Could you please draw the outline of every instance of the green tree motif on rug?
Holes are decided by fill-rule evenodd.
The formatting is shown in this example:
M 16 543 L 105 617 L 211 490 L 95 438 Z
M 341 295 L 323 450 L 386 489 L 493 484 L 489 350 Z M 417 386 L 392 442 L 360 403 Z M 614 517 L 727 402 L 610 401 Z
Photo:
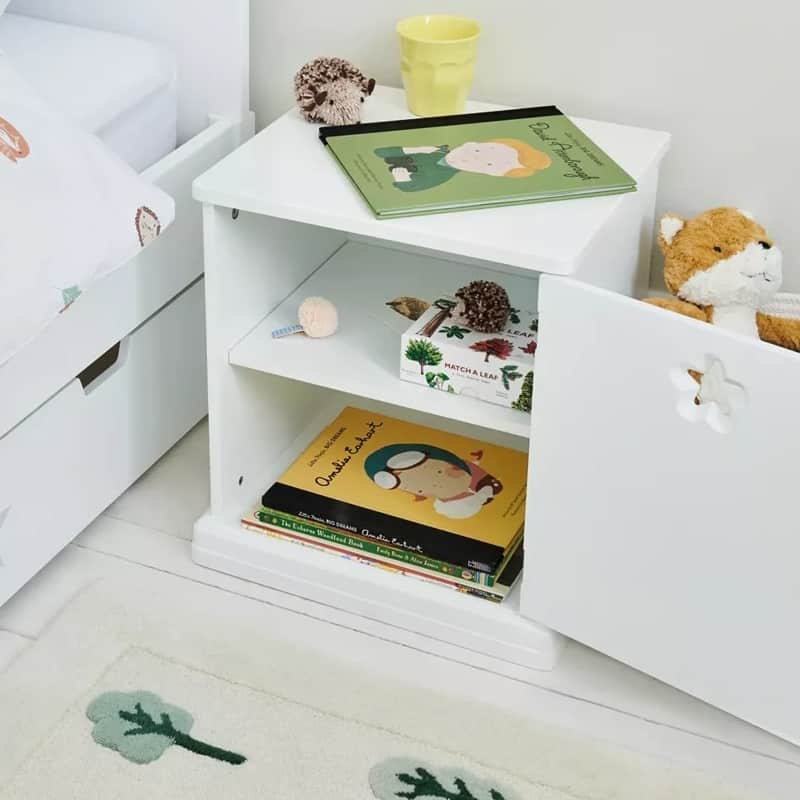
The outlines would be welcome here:
M 97 697 L 87 708 L 87 717 L 95 724 L 91 735 L 98 744 L 116 751 L 127 760 L 140 765 L 152 763 L 158 759 L 172 746 L 177 746 L 195 754 L 233 765 L 240 765 L 247 759 L 243 756 L 196 739 L 189 734 L 194 722 L 192 715 L 183 709 L 166 703 L 157 695 L 144 691 L 127 692 L 108 692 Z
M 397 775 L 398 780 L 410 786 L 410 791 L 396 793 L 396 797 L 411 800 L 418 798 L 444 798 L 444 800 L 477 800 L 462 778 L 455 778 L 454 783 L 455 791 L 450 791 L 444 788 L 435 776 L 422 767 L 417 767 L 415 777 L 405 772 Z M 490 789 L 491 800 L 505 800 L 502 794 L 494 789 Z
M 465 770 L 447 766 L 435 766 L 410 758 L 395 758 L 379 763 L 370 771 L 370 783 L 374 796 L 380 800 L 433 800 L 437 798 L 444 800 L 521 800 L 520 796 L 489 779 L 476 776 Z

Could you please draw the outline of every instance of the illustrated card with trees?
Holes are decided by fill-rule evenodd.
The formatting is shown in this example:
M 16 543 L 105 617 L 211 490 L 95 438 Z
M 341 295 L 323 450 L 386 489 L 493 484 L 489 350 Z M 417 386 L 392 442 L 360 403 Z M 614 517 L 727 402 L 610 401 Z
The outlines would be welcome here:
M 538 338 L 538 314 L 524 309 L 524 302 L 513 308 L 506 329 L 497 333 L 484 333 L 471 329 L 467 321 L 457 316 L 454 298 L 443 297 L 434 302 L 425 313 L 412 323 L 402 338 L 400 378 L 432 389 L 474 397 L 492 403 L 526 412 L 531 411 L 534 363 Z

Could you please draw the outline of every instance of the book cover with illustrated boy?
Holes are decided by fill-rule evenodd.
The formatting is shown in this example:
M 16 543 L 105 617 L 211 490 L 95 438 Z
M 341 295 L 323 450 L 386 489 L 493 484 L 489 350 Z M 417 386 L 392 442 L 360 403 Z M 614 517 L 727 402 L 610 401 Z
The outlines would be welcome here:
M 527 454 L 349 406 L 327 427 L 261 499 L 264 507 L 446 562 L 493 574 L 504 557 L 522 535 L 525 513 Z
M 322 128 L 319 135 L 378 217 L 402 216 L 481 207 L 631 192 L 637 187 L 633 179 L 556 107 L 551 107 L 516 109 L 474 114 Z

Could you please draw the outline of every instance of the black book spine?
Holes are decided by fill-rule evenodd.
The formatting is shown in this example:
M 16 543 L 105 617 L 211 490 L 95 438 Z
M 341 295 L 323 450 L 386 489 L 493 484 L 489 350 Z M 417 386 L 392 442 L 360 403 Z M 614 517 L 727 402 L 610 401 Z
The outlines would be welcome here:
M 541 106 L 543 107 L 505 109 L 493 111 L 444 116 L 406 119 L 349 125 L 327 126 L 320 128 L 319 137 L 326 145 L 328 138 L 341 135 L 364 134 L 378 132 L 419 129 L 497 121 L 564 115 L 556 106 Z
M 515 552 L 510 559 L 502 573 L 497 578 L 496 585 L 511 587 L 518 577 L 522 570 L 524 563 L 524 544 L 520 543 Z
M 280 483 L 273 485 L 262 497 L 262 504 L 267 508 L 302 518 L 321 522 L 331 527 L 357 534 L 394 547 L 398 547 L 458 566 L 494 574 L 504 556 L 503 548 L 446 531 L 405 520 L 326 497 L 312 492 Z

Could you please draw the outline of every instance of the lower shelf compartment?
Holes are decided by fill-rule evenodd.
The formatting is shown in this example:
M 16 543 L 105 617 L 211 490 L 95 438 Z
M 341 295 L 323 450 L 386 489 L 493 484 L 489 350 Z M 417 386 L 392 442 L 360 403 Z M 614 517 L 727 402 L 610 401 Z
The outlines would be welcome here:
M 207 513 L 195 526 L 193 558 L 199 564 L 346 612 L 364 620 L 376 621 L 461 648 L 529 669 L 549 670 L 554 667 L 562 646 L 560 635 L 522 617 L 519 612 L 519 587 L 501 604 L 495 604 L 437 586 L 428 586 L 421 581 L 356 564 L 293 544 L 243 530 L 235 520 L 224 520 Z
M 433 646 L 437 642 L 524 668 L 547 670 L 554 666 L 562 645 L 559 635 L 521 616 L 519 604 L 519 583 L 503 603 L 497 604 L 409 577 L 374 568 L 242 528 L 239 521 L 247 506 L 204 515 L 195 526 L 193 558 L 199 564 L 346 612 L 351 615 L 350 624 L 365 630 L 369 622 L 377 622 L 427 638 Z M 339 401 L 324 405 L 321 411 L 283 452 L 275 456 L 254 487 L 260 487 L 252 500 L 254 505 L 261 491 L 273 483 L 341 409 L 343 404 Z M 375 407 L 374 403 L 363 402 L 364 407 Z M 508 445 L 507 436 L 497 434 Z

